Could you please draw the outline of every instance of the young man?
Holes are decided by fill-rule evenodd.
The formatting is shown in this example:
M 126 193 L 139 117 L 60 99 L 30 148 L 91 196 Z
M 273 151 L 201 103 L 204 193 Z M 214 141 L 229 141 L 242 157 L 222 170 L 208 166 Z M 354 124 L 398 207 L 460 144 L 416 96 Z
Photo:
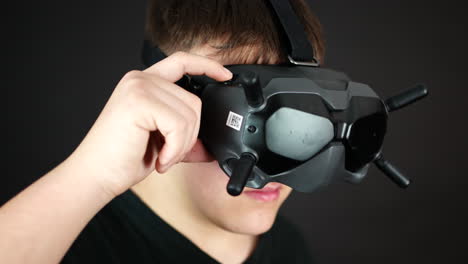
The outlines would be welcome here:
M 37 263 L 55 263 L 60 261 L 74 263 L 90 262 L 111 263 L 178 263 L 183 262 L 208 263 L 212 262 L 233 263 L 249 262 L 254 263 L 309 263 L 310 259 L 303 239 L 292 226 L 276 214 L 292 189 L 279 183 L 270 183 L 260 190 L 248 188 L 238 197 L 229 196 L 226 191 L 227 177 L 197 138 L 199 129 L 201 100 L 173 83 L 185 74 L 200 75 L 204 74 L 219 81 L 229 80 L 233 75 L 221 65 L 238 64 L 275 64 L 285 62 L 286 57 L 279 27 L 266 0 L 198 0 L 153 0 L 148 7 L 147 37 L 170 57 L 142 71 L 131 71 L 122 78 L 94 125 L 79 146 L 69 158 L 7 203 L 0 210 L 0 263 L 32 262 Z M 319 23 L 303 0 L 291 0 L 319 57 L 324 55 Z

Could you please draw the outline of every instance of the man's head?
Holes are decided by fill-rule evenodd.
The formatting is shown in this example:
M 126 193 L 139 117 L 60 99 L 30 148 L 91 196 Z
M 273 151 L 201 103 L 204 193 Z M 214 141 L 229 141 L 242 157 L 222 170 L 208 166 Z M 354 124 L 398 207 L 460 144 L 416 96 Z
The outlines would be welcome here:
M 146 37 L 168 55 L 178 51 L 188 52 L 209 57 L 225 65 L 236 64 L 276 64 L 288 61 L 281 28 L 267 0 L 152 0 L 149 5 L 146 28 Z M 173 200 L 174 206 L 181 206 L 193 216 L 198 217 L 203 221 L 208 221 L 227 231 L 244 234 L 261 234 L 270 228 L 281 205 L 290 193 L 292 189 L 279 183 L 269 183 L 265 188 L 266 192 L 256 193 L 254 189 L 248 188 L 238 197 L 232 197 L 226 191 L 227 177 L 215 161 L 208 163 L 181 163 L 175 166 L 165 175 L 158 175 L 160 184 L 167 186 L 166 192 Z M 309 52 L 314 52 L 319 60 L 323 60 L 324 48 L 320 25 L 317 19 L 310 10 L 304 0 L 291 0 L 290 2 L 305 28 L 307 35 L 315 50 Z
M 147 17 L 146 30 L 146 37 L 168 55 L 178 51 L 187 51 L 206 46 L 213 48 L 218 56 L 227 64 L 274 64 L 286 61 L 283 33 L 277 19 L 273 14 L 268 0 L 263 0 L 178 0 L 150 0 Z M 308 37 L 314 48 L 319 60 L 323 59 L 324 51 L 324 44 L 320 24 L 316 16 L 312 13 L 305 0 L 290 0 L 291 4 L 303 25 Z

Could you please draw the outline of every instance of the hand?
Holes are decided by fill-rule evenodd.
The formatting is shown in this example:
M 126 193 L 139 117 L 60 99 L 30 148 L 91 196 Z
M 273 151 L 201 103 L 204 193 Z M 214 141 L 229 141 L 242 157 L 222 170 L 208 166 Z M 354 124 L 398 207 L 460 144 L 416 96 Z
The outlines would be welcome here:
M 173 83 L 178 80 L 186 73 L 194 75 L 206 75 L 219 81 L 224 81 L 232 78 L 232 73 L 216 61 L 203 57 L 182 52 L 178 52 L 143 71 L 132 71 L 128 73 L 121 79 L 97 120 L 80 145 L 67 161 L 76 163 L 84 172 L 93 174 L 105 190 L 116 196 L 145 178 L 156 168 L 158 172 L 162 173 L 166 171 L 173 165 L 181 161 L 193 162 L 208 161 L 212 159 L 197 139 L 200 124 L 201 106 L 201 99 Z

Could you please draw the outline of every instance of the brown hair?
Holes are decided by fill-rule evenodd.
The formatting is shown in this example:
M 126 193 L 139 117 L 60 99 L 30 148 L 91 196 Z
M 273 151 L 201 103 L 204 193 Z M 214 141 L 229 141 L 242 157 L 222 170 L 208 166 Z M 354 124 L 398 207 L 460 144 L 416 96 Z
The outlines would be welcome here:
M 262 63 L 281 63 L 287 60 L 284 44 L 281 40 L 277 18 L 272 15 L 269 3 L 265 0 L 150 0 L 147 17 L 146 28 L 146 37 L 167 54 L 179 51 L 189 51 L 194 47 L 208 44 L 217 50 L 216 55 L 220 55 L 233 64 Z M 322 61 L 324 54 L 324 41 L 322 37 L 321 25 L 304 0 L 289 0 L 292 6 L 305 28 L 306 33 L 313 46 L 317 58 Z

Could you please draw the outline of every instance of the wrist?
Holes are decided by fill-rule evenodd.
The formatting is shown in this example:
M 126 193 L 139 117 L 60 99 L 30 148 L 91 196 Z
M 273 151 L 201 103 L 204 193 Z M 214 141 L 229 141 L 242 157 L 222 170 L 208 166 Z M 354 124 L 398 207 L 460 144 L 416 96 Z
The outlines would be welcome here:
M 63 177 L 75 178 L 74 180 L 70 180 L 70 182 L 78 181 L 80 186 L 84 186 L 89 194 L 106 203 L 126 190 L 120 186 L 107 180 L 111 178 L 110 172 L 97 168 L 94 163 L 89 161 L 85 158 L 81 158 L 73 154 L 69 157 L 56 168 Z

